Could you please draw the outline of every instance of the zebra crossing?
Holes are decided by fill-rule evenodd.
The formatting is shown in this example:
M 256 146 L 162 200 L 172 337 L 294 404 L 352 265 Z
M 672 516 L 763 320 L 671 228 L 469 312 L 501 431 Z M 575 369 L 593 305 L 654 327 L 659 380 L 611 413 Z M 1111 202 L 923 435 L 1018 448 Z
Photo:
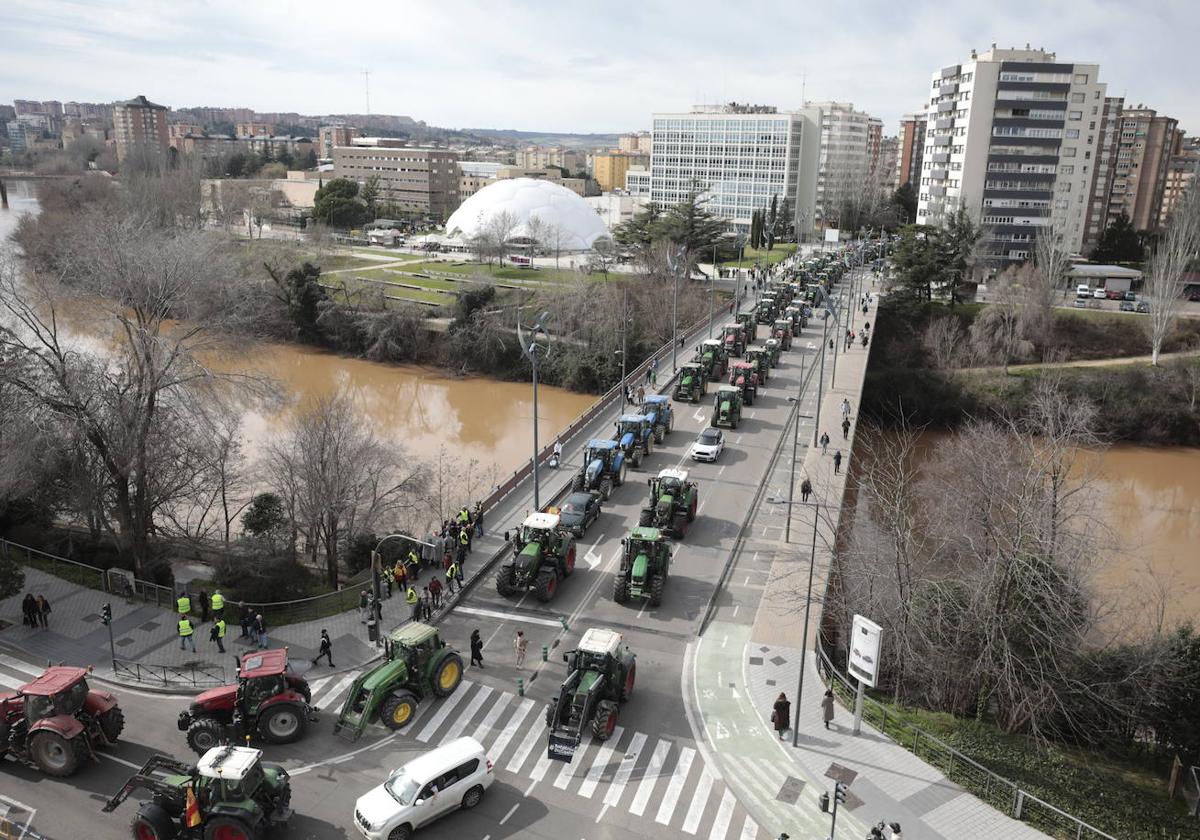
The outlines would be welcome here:
M 32 665 L 10 656 L 0 654 L 0 691 L 15 690 L 31 681 L 43 673 L 44 668 Z
M 520 778 L 519 786 L 531 793 L 543 787 L 564 791 L 588 802 L 598 821 L 607 812 L 618 810 L 688 836 L 719 840 L 769 840 L 770 836 L 756 821 L 716 769 L 710 767 L 700 752 L 673 739 L 617 726 L 611 738 L 603 743 L 586 738 L 571 764 L 550 760 L 545 752 L 546 732 L 540 702 L 465 679 L 458 690 L 444 701 L 433 701 L 404 733 L 418 742 L 432 746 L 469 734 L 484 746 L 498 771 Z M 310 682 L 314 704 L 331 712 L 339 707 L 352 680 L 334 675 Z M 752 769 L 750 758 L 736 769 L 751 773 L 749 779 L 763 779 L 765 768 Z M 771 772 L 772 779 L 782 771 Z

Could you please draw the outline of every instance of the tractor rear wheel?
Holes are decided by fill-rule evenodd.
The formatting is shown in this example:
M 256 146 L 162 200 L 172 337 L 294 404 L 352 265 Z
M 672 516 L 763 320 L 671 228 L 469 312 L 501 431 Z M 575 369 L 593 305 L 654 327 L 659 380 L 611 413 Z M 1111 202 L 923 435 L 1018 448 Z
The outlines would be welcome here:
M 234 817 L 223 815 L 218 815 L 210 818 L 207 822 L 204 829 L 204 840 L 258 840 L 258 833 L 254 831 L 243 821 Z
M 259 732 L 266 741 L 277 744 L 290 743 L 302 739 L 307 727 L 307 719 L 303 709 L 292 703 L 281 703 L 270 707 L 259 716 Z
M 515 581 L 514 583 L 515 571 L 514 566 L 510 564 L 502 566 L 497 570 L 495 577 L 495 581 L 497 592 L 503 597 L 510 597 L 515 591 Z
M 608 501 L 611 495 L 613 484 L 612 479 L 606 477 L 600 480 L 599 491 L 603 500 Z
M 125 726 L 125 719 L 122 711 L 120 707 L 114 706 L 113 708 L 104 713 L 99 716 L 99 725 L 105 737 L 110 743 L 115 744 L 118 740 Z
M 34 761 L 42 772 L 55 777 L 68 777 L 75 773 L 88 753 L 87 745 L 83 736 L 68 739 L 58 733 L 50 731 L 38 731 L 31 737 L 30 753 Z
M 576 561 L 576 546 L 573 542 L 567 548 L 562 567 L 562 577 L 569 577 L 575 569 Z
M 652 525 L 654 514 L 654 508 L 643 508 L 639 514 L 639 526 L 645 527 Z
M 546 569 L 539 573 L 538 577 L 535 584 L 535 595 L 540 602 L 545 603 L 552 600 L 557 591 L 558 579 L 557 575 L 553 569 Z
M 186 734 L 186 740 L 189 747 L 198 754 L 202 755 L 210 749 L 220 745 L 225 739 L 224 727 L 216 720 L 209 718 L 202 718 L 193 722 L 189 727 Z
M 432 685 L 432 690 L 435 696 L 442 698 L 449 696 L 458 688 L 462 680 L 463 670 L 463 664 L 461 658 L 458 654 L 452 653 L 443 658 L 433 674 Z
M 651 588 L 650 605 L 656 607 L 662 604 L 662 597 L 665 581 L 663 575 L 657 575 L 652 579 Z
M 629 668 L 627 672 L 626 678 L 620 692 L 620 701 L 624 702 L 628 701 L 634 691 L 636 676 L 636 664 L 632 664 Z
M 606 741 L 611 737 L 616 727 L 618 716 L 618 711 L 616 706 L 606 702 L 598 708 L 592 723 L 592 734 L 598 741 Z
M 572 491 L 577 492 L 582 491 L 584 487 L 584 477 L 580 474 L 576 474 L 572 480 Z
M 696 519 L 698 504 L 698 497 L 694 495 L 687 510 L 687 518 L 688 522 L 692 522 Z
M 614 580 L 613 598 L 616 603 L 625 604 L 629 598 L 629 585 L 628 581 L 623 574 L 619 573 Z
M 672 525 L 673 535 L 676 539 L 683 539 L 687 531 L 687 514 L 681 511 L 676 513 L 673 517 Z
M 404 689 L 393 694 L 384 701 L 380 709 L 380 720 L 389 730 L 396 731 L 401 729 L 409 723 L 416 714 L 418 700 L 414 694 Z
M 131 829 L 134 840 L 172 840 L 176 834 L 176 827 L 170 816 L 164 808 L 152 802 L 142 803 L 131 823 Z
M 654 431 L 654 441 L 658 444 L 662 444 L 665 437 L 665 430 L 664 425 L 660 424 L 655 426 Z
M 645 453 L 647 456 L 651 454 L 653 450 L 654 444 L 653 435 L 646 437 L 645 444 Z

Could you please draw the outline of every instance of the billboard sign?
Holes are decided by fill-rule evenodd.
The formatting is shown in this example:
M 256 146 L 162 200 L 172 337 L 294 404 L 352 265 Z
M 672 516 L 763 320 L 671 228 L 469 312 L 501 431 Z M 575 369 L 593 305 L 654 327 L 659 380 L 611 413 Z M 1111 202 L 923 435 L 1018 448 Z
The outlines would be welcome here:
M 840 229 L 828 228 L 824 232 L 824 241 L 828 243 L 838 243 L 840 240 Z
M 848 668 L 851 674 L 863 684 L 869 687 L 875 687 L 878 679 L 882 627 L 861 615 L 857 614 L 853 618 L 848 661 Z

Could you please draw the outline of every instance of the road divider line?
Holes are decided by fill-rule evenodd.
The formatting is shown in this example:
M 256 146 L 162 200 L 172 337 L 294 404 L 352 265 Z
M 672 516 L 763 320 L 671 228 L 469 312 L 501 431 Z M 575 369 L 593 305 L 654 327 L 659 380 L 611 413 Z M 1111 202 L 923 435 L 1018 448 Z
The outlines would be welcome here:
M 643 773 L 643 778 L 635 794 L 630 810 L 635 816 L 642 816 L 651 795 L 660 777 L 672 744 L 665 740 L 658 740 L 649 763 Z
M 696 751 L 687 747 L 681 747 L 680 754 L 654 820 L 663 825 L 669 825 L 680 795 L 686 782 Z
M 507 822 L 518 809 L 520 807 L 520 803 L 518 803 L 513 805 L 505 815 L 499 822 L 499 825 L 503 825 L 507 823 Z
M 428 742 L 436 731 L 446 719 L 454 708 L 461 702 L 467 693 L 466 688 L 473 684 L 464 679 L 460 684 L 459 689 L 449 697 L 442 701 L 442 705 L 434 716 L 418 734 L 416 739 L 422 742 Z
M 115 762 L 140 772 L 143 765 L 139 764 L 133 762 L 105 752 L 97 752 L 96 755 L 98 756 Z
M 594 792 L 612 755 L 624 732 L 623 727 L 617 726 L 608 742 L 605 742 L 597 752 L 578 792 L 582 797 L 590 799 Z
M 460 605 L 455 607 L 456 612 L 484 617 L 555 627 L 562 627 L 559 621 L 516 612 L 504 612 Z
M 536 704 L 532 700 L 525 698 L 521 702 L 516 711 L 489 749 L 490 754 L 495 764 L 499 764 L 500 758 L 527 715 Z

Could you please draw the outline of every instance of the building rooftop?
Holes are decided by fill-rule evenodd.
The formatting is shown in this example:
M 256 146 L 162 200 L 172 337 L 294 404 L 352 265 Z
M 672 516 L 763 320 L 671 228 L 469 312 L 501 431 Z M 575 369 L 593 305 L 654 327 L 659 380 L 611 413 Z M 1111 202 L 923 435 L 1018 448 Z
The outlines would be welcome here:
M 164 110 L 168 110 L 167 106 L 162 105 L 151 102 L 143 95 L 138 95 L 132 99 L 125 101 L 115 103 L 116 105 L 132 107 L 150 108 Z

